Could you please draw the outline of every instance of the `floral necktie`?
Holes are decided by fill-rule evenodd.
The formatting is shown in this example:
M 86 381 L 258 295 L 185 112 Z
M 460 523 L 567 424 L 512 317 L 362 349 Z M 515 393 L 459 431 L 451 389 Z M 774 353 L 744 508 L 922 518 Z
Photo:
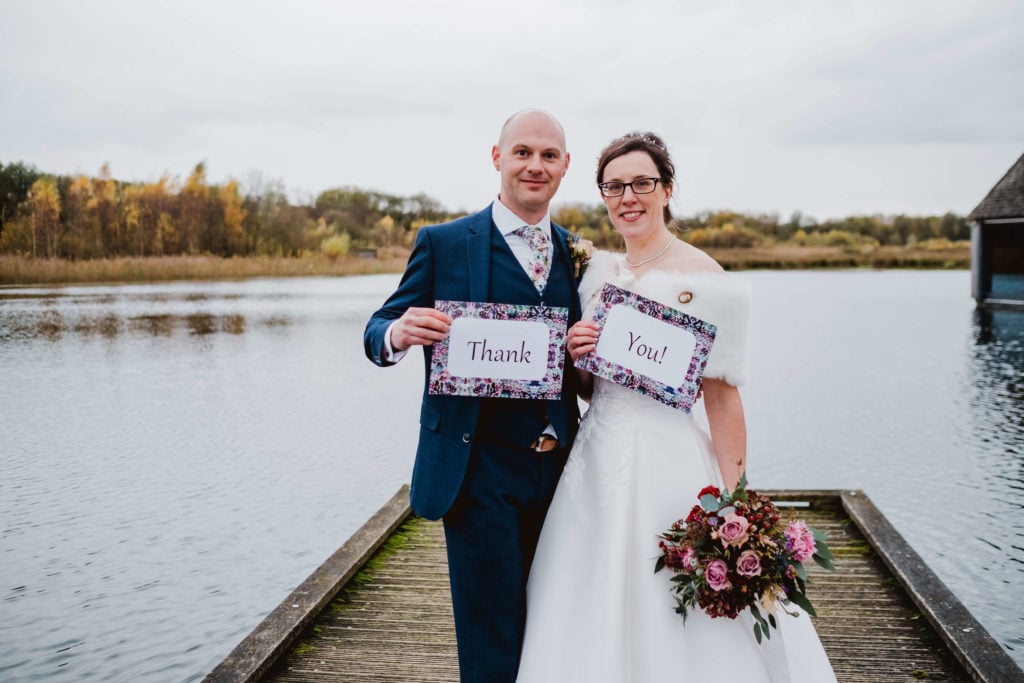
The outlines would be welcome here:
M 525 239 L 532 249 L 532 253 L 527 271 L 539 292 L 543 293 L 550 270 L 548 254 L 549 250 L 549 238 L 539 227 L 526 225 L 518 229 L 514 233 Z

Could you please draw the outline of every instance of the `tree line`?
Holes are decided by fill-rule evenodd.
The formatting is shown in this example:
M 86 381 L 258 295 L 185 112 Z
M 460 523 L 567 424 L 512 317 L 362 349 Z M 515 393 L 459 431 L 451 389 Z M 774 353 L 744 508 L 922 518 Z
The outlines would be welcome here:
M 881 246 L 898 246 L 930 248 L 945 248 L 970 238 L 970 222 L 964 217 L 950 212 L 940 216 L 877 215 L 850 217 L 819 222 L 797 211 L 785 221 L 777 214 L 745 214 L 727 210 L 701 212 L 673 221 L 683 240 L 702 248 L 747 248 L 783 245 L 799 247 L 836 247 L 855 252 L 865 252 Z M 552 213 L 552 220 L 603 247 L 619 247 L 622 243 L 612 228 L 602 203 L 591 206 L 578 204 L 559 208 Z
M 348 186 L 326 190 L 308 202 L 290 200 L 280 181 L 244 188 L 234 179 L 218 185 L 207 180 L 205 164 L 199 163 L 185 180 L 166 175 L 153 182 L 124 182 L 112 178 L 108 164 L 95 176 L 66 176 L 47 174 L 21 162 L 0 164 L 0 252 L 42 258 L 90 259 L 95 258 L 205 254 L 224 256 L 303 256 L 319 252 L 336 258 L 356 249 L 386 250 L 396 246 L 410 247 L 418 228 L 462 215 L 448 212 L 438 201 L 424 194 L 405 197 Z M 966 218 L 950 213 L 940 216 L 854 216 L 820 223 L 797 212 L 785 221 L 776 214 L 752 215 L 726 211 L 706 211 L 677 220 L 683 238 L 701 248 L 745 248 L 777 245 L 830 246 L 863 251 L 882 245 L 912 246 L 943 245 L 970 238 L 970 227 Z M 622 242 L 609 223 L 603 203 L 553 206 L 552 219 L 603 248 L 620 249 Z

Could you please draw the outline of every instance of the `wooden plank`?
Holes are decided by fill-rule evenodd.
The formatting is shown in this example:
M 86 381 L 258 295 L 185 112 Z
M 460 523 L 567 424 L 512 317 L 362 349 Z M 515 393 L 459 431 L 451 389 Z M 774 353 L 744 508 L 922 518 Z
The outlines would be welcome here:
M 845 511 L 858 526 L 886 566 L 896 577 L 911 599 L 928 620 L 950 651 L 954 653 L 973 680 L 979 683 L 999 683 L 1024 680 L 1024 674 L 1010 656 L 989 634 L 891 524 L 888 520 L 861 491 L 841 494 Z
M 813 621 L 839 681 L 843 683 L 908 682 L 925 679 L 966 683 L 970 678 L 928 625 L 922 621 L 916 608 L 882 563 L 858 528 L 845 513 L 840 495 L 833 491 L 763 491 L 776 502 L 799 502 L 806 505 L 787 512 L 826 533 L 829 545 L 836 557 L 836 572 L 827 572 L 814 565 L 809 571 L 811 582 L 808 593 L 819 614 Z
M 412 517 L 401 526 L 388 545 L 329 606 L 303 638 L 300 644 L 265 680 L 277 683 L 329 683 L 333 682 L 372 683 L 387 681 L 410 683 L 434 683 L 457 682 L 459 677 L 442 523 Z
M 408 683 L 458 681 L 457 657 L 441 524 L 413 517 L 400 527 L 396 546 L 375 559 L 324 613 L 289 656 L 265 680 L 275 683 L 403 681 Z M 765 492 L 775 500 L 800 502 L 793 513 L 826 532 L 839 562 L 835 574 L 812 567 L 810 595 L 818 611 L 814 624 L 840 681 L 856 683 L 933 680 L 967 683 L 973 679 L 901 586 L 846 511 L 840 494 L 833 492 Z
M 846 683 L 912 682 L 926 680 L 953 682 L 1024 680 L 1024 674 L 979 625 L 969 638 L 953 637 L 944 631 L 962 627 L 964 621 L 942 621 L 952 615 L 960 619 L 962 607 L 950 610 L 948 598 L 932 580 L 915 583 L 912 574 L 928 576 L 932 572 L 900 545 L 905 543 L 861 492 L 811 491 L 765 491 L 774 501 L 796 503 L 793 514 L 825 532 L 837 559 L 837 572 L 830 573 L 813 566 L 809 594 L 819 613 L 814 622 L 840 682 Z M 388 542 L 345 586 L 305 631 L 298 643 L 259 679 L 273 683 L 370 682 L 434 683 L 459 680 L 442 525 L 412 516 L 405 520 Z M 982 658 L 958 651 L 966 646 L 986 655 Z

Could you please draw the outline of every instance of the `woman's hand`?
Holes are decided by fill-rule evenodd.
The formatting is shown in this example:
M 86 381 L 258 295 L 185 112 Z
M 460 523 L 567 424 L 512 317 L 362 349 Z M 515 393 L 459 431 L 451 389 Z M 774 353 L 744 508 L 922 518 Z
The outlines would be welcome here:
M 598 326 L 592 322 L 586 321 L 579 321 L 569 328 L 566 338 L 566 347 L 574 364 L 581 357 L 596 348 L 596 344 L 598 336 Z M 590 373 L 579 368 L 575 368 L 578 379 L 577 391 L 580 398 L 589 402 L 593 389 L 593 378 Z
M 598 335 L 598 328 L 595 323 L 588 321 L 579 321 L 568 330 L 566 343 L 567 349 L 574 363 L 582 356 L 592 351 L 596 346 Z

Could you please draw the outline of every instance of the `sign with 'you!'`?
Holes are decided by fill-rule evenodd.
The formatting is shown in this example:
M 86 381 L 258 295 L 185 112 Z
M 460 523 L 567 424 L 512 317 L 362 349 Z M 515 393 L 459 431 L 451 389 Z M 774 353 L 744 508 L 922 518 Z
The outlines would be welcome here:
M 605 284 L 593 319 L 600 331 L 595 350 L 575 361 L 577 367 L 603 377 L 688 413 L 695 400 L 716 332 L 715 325 L 614 285 Z

